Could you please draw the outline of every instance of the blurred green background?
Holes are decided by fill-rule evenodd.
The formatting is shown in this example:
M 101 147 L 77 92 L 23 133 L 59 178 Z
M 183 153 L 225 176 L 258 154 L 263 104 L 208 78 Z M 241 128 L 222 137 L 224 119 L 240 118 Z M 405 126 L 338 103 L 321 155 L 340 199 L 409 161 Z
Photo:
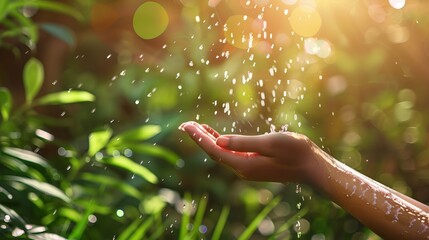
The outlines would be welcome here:
M 429 64 L 429 5 L 428 1 L 382 0 L 347 1 L 333 0 L 176 0 L 172 1 L 100 0 L 0 0 L 0 235 L 5 239 L 309 239 L 380 239 L 340 208 L 305 185 L 248 182 L 240 180 L 227 169 L 217 165 L 177 128 L 184 121 L 192 120 L 209 124 L 222 133 L 259 134 L 287 129 L 305 134 L 335 158 L 384 184 L 425 203 L 429 203 L 428 96 Z

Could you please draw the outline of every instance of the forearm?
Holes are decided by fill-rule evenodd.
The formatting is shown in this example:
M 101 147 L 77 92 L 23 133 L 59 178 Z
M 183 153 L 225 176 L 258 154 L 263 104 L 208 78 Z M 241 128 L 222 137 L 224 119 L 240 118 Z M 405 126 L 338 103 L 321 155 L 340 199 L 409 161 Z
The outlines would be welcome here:
M 326 175 L 315 185 L 323 191 L 330 199 L 343 208 L 375 232 L 385 239 L 429 239 L 429 221 L 428 206 L 395 191 L 369 178 L 341 163 L 321 151 L 319 154 Z

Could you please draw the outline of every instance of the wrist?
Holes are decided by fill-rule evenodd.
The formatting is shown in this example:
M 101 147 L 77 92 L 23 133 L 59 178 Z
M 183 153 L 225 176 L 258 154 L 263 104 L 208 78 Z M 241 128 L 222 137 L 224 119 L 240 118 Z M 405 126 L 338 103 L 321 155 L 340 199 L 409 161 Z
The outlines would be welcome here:
M 330 185 L 331 185 L 330 181 L 332 180 L 332 174 L 335 169 L 335 165 L 336 160 L 321 149 L 317 145 L 313 143 L 313 145 L 311 149 L 312 153 L 310 157 L 311 158 L 312 166 L 309 173 L 306 175 L 309 176 L 307 184 L 313 187 L 316 191 L 320 192 L 325 195 L 329 195 Z

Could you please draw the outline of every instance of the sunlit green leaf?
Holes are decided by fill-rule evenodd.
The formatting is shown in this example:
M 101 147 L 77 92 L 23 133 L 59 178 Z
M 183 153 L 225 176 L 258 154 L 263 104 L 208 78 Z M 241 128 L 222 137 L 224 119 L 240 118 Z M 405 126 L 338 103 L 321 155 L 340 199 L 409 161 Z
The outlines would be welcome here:
M 164 199 L 161 196 L 157 195 L 156 196 L 148 197 L 146 197 L 142 203 L 142 206 L 144 210 L 144 212 L 152 214 L 157 213 L 162 211 L 166 205 L 166 203 Z
M 112 130 L 109 128 L 105 128 L 105 129 L 97 131 L 91 133 L 89 137 L 89 147 L 88 154 L 91 158 L 93 156 L 99 151 L 107 144 L 110 139 L 112 135 Z
M 7 121 L 9 119 L 11 107 L 12 105 L 12 100 L 11 95 L 8 89 L 4 88 L 0 88 L 0 113 L 3 120 L 3 121 Z
M 50 23 L 42 23 L 41 25 L 40 23 L 40 28 L 44 30 L 52 35 L 68 44 L 71 48 L 72 47 L 75 45 L 75 38 L 73 34 L 69 29 L 64 26 L 58 24 Z
M 63 216 L 70 220 L 74 222 L 78 222 L 81 218 L 81 214 L 77 211 L 75 209 L 69 208 L 63 208 L 59 210 L 59 215 Z
M 154 136 L 158 134 L 161 130 L 160 126 L 156 125 L 145 125 L 143 126 L 138 128 L 132 129 L 118 135 L 113 139 L 109 145 L 112 146 L 117 146 L 126 143 L 138 141 L 143 141 L 153 137 Z
M 59 235 L 52 233 L 39 233 L 37 234 L 29 234 L 29 238 L 33 240 L 65 240 L 67 239 Z
M 3 179 L 8 181 L 12 181 L 19 182 L 28 186 L 38 191 L 46 194 L 60 199 L 66 202 L 70 202 L 69 196 L 68 198 L 65 194 L 65 193 L 56 187 L 48 183 L 42 182 L 39 181 L 34 179 L 26 178 L 15 176 L 4 176 Z
M 6 147 L 0 150 L 2 151 L 2 152 L 8 155 L 24 161 L 30 162 L 41 166 L 47 168 L 45 167 L 50 167 L 50 166 L 43 157 L 38 154 L 31 151 L 26 150 L 18 148 Z
M 62 92 L 52 93 L 44 96 L 39 99 L 38 98 L 37 104 L 42 105 L 54 105 L 67 104 L 83 102 L 92 102 L 95 100 L 95 96 L 92 94 L 88 92 L 84 91 L 66 91 Z
M 219 240 L 223 231 L 223 230 L 228 218 L 230 210 L 230 207 L 227 205 L 225 205 L 222 209 L 215 228 L 212 235 L 212 240 Z
M 129 171 L 130 172 L 140 176 L 145 179 L 149 182 L 154 184 L 158 182 L 158 178 L 149 170 L 145 167 L 136 163 L 130 159 L 123 156 L 119 156 L 117 157 L 107 158 L 102 160 L 103 163 L 115 166 Z
M 7 197 L 8 198 L 12 197 L 12 195 L 5 189 L 0 186 L 0 194 L 1 194 Z
M 175 165 L 177 161 L 180 157 L 175 153 L 168 149 L 158 145 L 146 144 L 128 144 L 124 147 L 128 148 L 137 153 L 142 154 L 148 155 L 161 158 L 166 160 L 170 163 L 174 165 Z
M 10 217 L 10 221 L 16 226 L 20 228 L 22 230 L 26 231 L 26 223 L 23 218 L 19 215 L 12 209 L 0 204 L 0 212 L 2 212 Z
M 31 58 L 25 65 L 23 74 L 25 91 L 26 93 L 26 99 L 27 103 L 31 103 L 32 101 L 39 91 L 43 83 L 44 77 L 44 71 L 42 63 L 37 59 L 35 58 Z

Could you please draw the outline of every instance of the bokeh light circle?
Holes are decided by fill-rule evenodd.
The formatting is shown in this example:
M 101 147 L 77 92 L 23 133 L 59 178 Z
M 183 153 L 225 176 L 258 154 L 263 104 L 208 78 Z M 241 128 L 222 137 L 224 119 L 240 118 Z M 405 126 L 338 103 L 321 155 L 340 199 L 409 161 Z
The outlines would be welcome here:
M 255 46 L 257 42 L 257 37 L 260 32 L 262 27 L 261 24 L 258 24 L 258 21 L 252 18 L 245 15 L 233 15 L 228 18 L 224 26 L 224 32 L 225 38 L 227 42 L 235 47 L 242 49 L 246 49 L 251 48 Z
M 133 19 L 133 28 L 137 35 L 144 39 L 153 39 L 161 35 L 166 29 L 168 25 L 169 21 L 169 17 L 167 12 L 163 6 L 155 2 L 149 1 L 144 3 L 135 11 Z
M 389 4 L 392 5 L 390 6 L 396 9 L 400 9 L 404 7 L 406 2 L 406 0 L 389 0 Z
M 306 37 L 310 37 L 315 35 L 320 29 L 322 22 L 322 20 L 318 12 L 314 8 L 307 6 L 303 5 L 298 7 L 294 9 L 289 19 L 290 24 L 294 32 L 301 36 Z

